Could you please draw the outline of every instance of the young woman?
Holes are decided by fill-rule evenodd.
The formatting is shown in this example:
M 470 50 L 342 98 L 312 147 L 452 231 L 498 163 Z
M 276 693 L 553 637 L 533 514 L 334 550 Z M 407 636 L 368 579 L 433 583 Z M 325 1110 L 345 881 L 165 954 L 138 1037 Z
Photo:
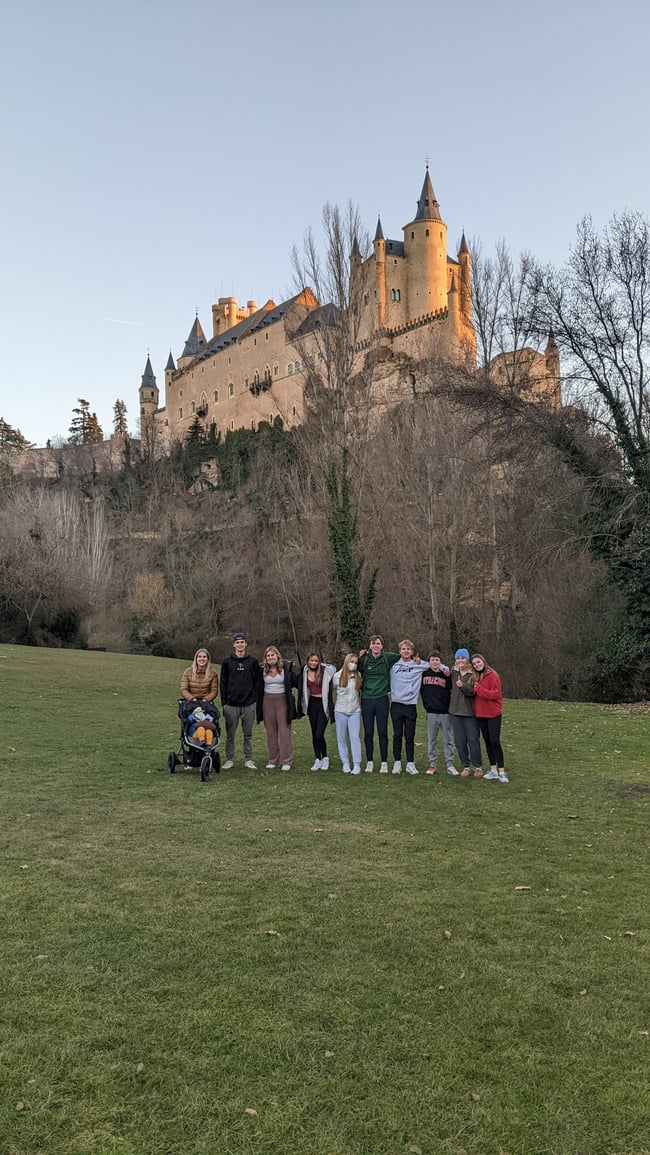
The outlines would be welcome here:
M 262 668 L 262 677 L 257 704 L 257 722 L 263 721 L 266 730 L 268 759 L 266 768 L 270 769 L 280 767 L 286 771 L 291 769 L 293 757 L 291 723 L 297 714 L 292 690 L 297 680 L 292 672 L 292 663 L 283 660 L 276 646 L 268 646 L 265 652 Z
M 465 648 L 459 648 L 455 654 L 455 662 L 452 672 L 452 685 L 449 709 L 455 741 L 461 764 L 461 776 L 466 777 L 470 775 L 470 763 L 474 768 L 474 777 L 483 777 L 479 726 L 475 714 L 474 701 L 476 677 L 469 660 L 469 651 Z M 449 769 L 448 773 L 454 773 L 454 769 Z
M 208 649 L 200 648 L 195 654 L 192 665 L 185 669 L 182 675 L 180 687 L 180 696 L 187 701 L 195 700 L 213 702 L 217 697 L 219 685 L 217 672 L 213 669 Z
M 360 692 L 362 680 L 358 670 L 358 656 L 351 652 L 345 658 L 342 668 L 334 674 L 333 681 L 336 691 L 336 700 L 334 708 L 334 715 L 339 755 L 343 764 L 343 773 L 357 775 L 361 773 L 361 744 L 360 735 L 361 715 Z M 352 756 L 352 770 L 350 764 L 350 752 L 348 748 L 348 740 Z
M 500 738 L 503 703 L 501 680 L 497 672 L 488 666 L 483 656 L 477 653 L 472 656 L 471 664 L 477 679 L 474 688 L 474 703 L 476 716 L 485 744 L 491 769 L 483 777 L 488 780 L 498 780 L 504 783 L 509 781 L 504 768 L 504 756 Z
M 311 771 L 326 770 L 330 767 L 325 736 L 327 726 L 333 719 L 333 685 L 332 681 L 335 670 L 334 666 L 323 662 L 319 652 L 310 653 L 299 675 L 298 708 L 298 716 L 307 716 L 311 727 L 312 739 L 315 760 L 311 767 Z

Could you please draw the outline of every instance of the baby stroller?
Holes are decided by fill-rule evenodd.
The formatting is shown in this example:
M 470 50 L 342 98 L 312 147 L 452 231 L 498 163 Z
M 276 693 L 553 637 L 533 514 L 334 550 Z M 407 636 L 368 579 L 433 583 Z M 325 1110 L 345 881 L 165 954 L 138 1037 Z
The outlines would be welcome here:
M 177 750 L 169 753 L 168 760 L 168 769 L 170 774 L 174 773 L 177 765 L 182 764 L 187 767 L 200 769 L 200 780 L 206 782 L 211 772 L 219 773 L 221 763 L 219 749 L 220 736 L 219 711 L 213 702 L 180 699 L 178 709 L 178 715 L 181 721 L 180 743 Z M 195 720 L 192 715 L 198 708 L 214 725 L 214 742 L 210 745 L 189 734 Z

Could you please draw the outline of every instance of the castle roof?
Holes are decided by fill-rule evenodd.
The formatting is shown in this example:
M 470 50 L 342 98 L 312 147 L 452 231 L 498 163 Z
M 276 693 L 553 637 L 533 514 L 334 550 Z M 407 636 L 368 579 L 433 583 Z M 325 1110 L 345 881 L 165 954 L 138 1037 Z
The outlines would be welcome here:
M 318 303 L 310 289 L 303 289 L 300 293 L 277 305 L 270 298 L 263 307 L 251 315 L 244 318 L 235 325 L 214 337 L 202 347 L 197 356 L 197 360 L 203 360 L 246 337 L 258 332 L 270 325 L 280 320 L 296 305 L 306 305 L 311 310 L 317 307 Z
M 389 253 L 395 256 L 404 257 L 404 240 L 388 239 L 386 241 L 386 253 Z
M 414 219 L 418 221 L 431 220 L 442 221 L 439 211 L 439 205 L 436 198 L 429 173 L 427 166 L 424 182 L 418 203 L 416 215 Z
M 164 370 L 168 371 L 170 370 L 175 371 L 176 367 L 173 356 L 171 350 L 170 351 L 167 363 Z
M 463 229 L 460 245 L 458 250 L 458 254 L 470 253 L 469 246 L 468 246 L 464 230 Z
M 157 388 L 156 382 L 156 378 L 154 374 L 149 355 L 148 355 L 144 371 L 141 382 L 141 388 Z
M 381 240 L 385 240 L 384 235 L 382 227 L 381 222 L 380 216 L 378 214 L 378 218 L 376 230 L 374 238 L 374 241 Z
M 182 358 L 190 357 L 195 358 L 206 345 L 206 338 L 197 315 L 188 337 L 182 354 Z

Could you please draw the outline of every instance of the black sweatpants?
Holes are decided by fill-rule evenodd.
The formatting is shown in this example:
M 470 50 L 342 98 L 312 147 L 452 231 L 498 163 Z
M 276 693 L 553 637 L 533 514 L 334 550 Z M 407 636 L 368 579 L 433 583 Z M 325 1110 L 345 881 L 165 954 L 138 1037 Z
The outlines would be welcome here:
M 500 739 L 502 715 L 491 718 L 479 718 L 478 720 L 481 732 L 486 748 L 490 766 L 495 766 L 499 768 L 504 768 L 504 755 Z
M 390 711 L 393 728 L 393 754 L 395 762 L 401 760 L 402 743 L 404 738 L 406 749 L 406 760 L 408 764 L 414 762 L 414 742 L 416 726 L 417 710 L 416 705 L 407 705 L 396 702 L 391 702 Z
M 324 737 L 328 723 L 328 719 L 323 707 L 322 698 L 316 697 L 310 695 L 309 698 L 307 714 L 311 727 L 313 747 L 315 758 L 321 760 L 327 756 L 327 749 L 326 742 Z

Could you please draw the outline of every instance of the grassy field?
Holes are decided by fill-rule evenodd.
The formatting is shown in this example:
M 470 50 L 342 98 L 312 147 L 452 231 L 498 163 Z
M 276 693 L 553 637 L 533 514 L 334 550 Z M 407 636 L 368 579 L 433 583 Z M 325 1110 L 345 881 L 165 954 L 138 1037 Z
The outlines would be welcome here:
M 236 768 L 202 785 L 196 772 L 165 773 L 167 753 L 178 743 L 177 686 L 183 663 L 106 654 L 36 650 L 0 646 L 0 783 L 2 802 L 2 1002 L 0 1144 L 2 1155 L 509 1155 L 645 1155 L 650 1151 L 650 1001 L 649 901 L 650 717 L 641 709 L 508 701 L 503 734 L 511 785 L 448 778 L 345 777 L 337 768 L 313 775 L 306 720 L 295 725 L 296 765 L 291 773 L 243 770 L 239 736 Z M 265 765 L 263 729 L 255 729 L 257 765 Z M 424 725 L 419 720 L 417 762 L 425 766 Z

